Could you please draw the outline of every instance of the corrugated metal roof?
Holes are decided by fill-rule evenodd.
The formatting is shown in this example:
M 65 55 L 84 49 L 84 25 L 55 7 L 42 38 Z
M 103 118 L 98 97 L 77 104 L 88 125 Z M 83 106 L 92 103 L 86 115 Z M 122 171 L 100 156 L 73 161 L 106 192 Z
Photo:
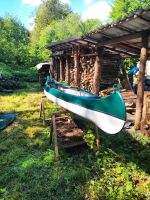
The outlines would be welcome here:
M 80 46 L 84 45 L 89 46 L 103 46 L 107 49 L 111 49 L 113 51 L 119 52 L 119 51 L 124 54 L 131 55 L 136 55 L 140 53 L 141 45 L 142 47 L 141 40 L 141 36 L 143 32 L 146 32 L 149 36 L 150 34 L 150 8 L 147 9 L 140 12 L 135 12 L 128 16 L 122 19 L 117 21 L 116 23 L 112 23 L 100 28 L 85 35 L 81 37 L 79 36 L 75 36 L 71 38 L 47 45 L 46 47 L 47 49 L 51 49 L 53 52 L 63 50 L 67 50 L 67 51 L 71 50 L 74 46 Z M 149 37 L 148 47 L 150 48 L 150 39 Z M 115 39 L 118 38 L 118 40 Z

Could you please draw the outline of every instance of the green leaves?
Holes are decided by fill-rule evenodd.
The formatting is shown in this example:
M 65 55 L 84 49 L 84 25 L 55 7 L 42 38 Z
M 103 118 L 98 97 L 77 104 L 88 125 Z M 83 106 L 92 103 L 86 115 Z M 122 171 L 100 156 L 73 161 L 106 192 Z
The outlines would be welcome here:
M 53 20 L 57 21 L 59 20 L 63 20 L 71 11 L 71 10 L 67 5 L 61 4 L 59 0 L 45 0 L 38 9 L 36 13 L 35 22 L 34 31 L 32 33 L 31 38 L 33 43 L 37 43 L 40 37 L 41 31 L 45 29 L 48 26 L 52 24 Z
M 130 192 L 132 190 L 133 186 L 132 187 L 132 182 L 127 182 L 126 185 L 126 192 Z
M 120 0 L 114 0 L 114 5 L 112 6 L 112 10 L 110 14 L 111 19 L 114 21 L 115 21 L 122 18 L 127 15 L 133 12 L 134 11 L 138 11 L 142 9 L 143 7 L 144 9 L 150 6 L 150 1 L 148 0 L 140 1 L 142 0 L 133 0 L 135 1 L 129 0 L 124 0 L 126 1 Z
M 83 138 L 84 140 L 91 149 L 95 148 L 94 147 L 95 141 L 95 136 L 91 130 L 88 130 L 84 136 Z
M 22 24 L 15 18 L 10 16 L 6 16 L 5 18 L 0 20 L 0 53 L 1 51 L 0 58 L 1 62 L 3 62 L 10 65 L 16 66 L 20 65 L 18 66 L 27 66 L 29 65 L 28 60 L 29 55 L 28 53 L 29 35 L 28 31 L 24 28 Z

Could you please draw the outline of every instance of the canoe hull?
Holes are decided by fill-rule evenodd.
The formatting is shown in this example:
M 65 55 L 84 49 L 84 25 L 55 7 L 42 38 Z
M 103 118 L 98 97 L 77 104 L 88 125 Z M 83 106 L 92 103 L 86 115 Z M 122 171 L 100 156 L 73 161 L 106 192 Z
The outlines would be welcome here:
M 117 133 L 123 128 L 125 121 L 125 119 L 120 119 L 111 115 L 107 114 L 106 113 L 94 110 L 69 102 L 64 99 L 62 99 L 49 92 L 45 89 L 44 88 L 44 92 L 48 99 L 62 107 L 78 115 L 79 115 L 84 118 L 89 120 L 95 124 L 98 127 L 105 132 L 110 133 L 108 134 L 113 134 Z

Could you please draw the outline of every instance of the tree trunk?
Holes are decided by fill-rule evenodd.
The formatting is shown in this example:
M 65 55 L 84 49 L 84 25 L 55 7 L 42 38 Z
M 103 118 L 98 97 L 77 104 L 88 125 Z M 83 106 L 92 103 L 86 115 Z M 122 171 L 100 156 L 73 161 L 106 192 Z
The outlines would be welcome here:
M 142 117 L 143 104 L 144 88 L 145 71 L 146 67 L 147 54 L 148 46 L 148 36 L 147 34 L 143 34 L 142 37 L 142 45 L 140 59 L 140 64 L 138 80 L 138 86 L 137 95 L 136 106 L 135 123 L 135 127 L 134 125 L 135 130 L 139 130 L 140 128 L 140 124 Z
M 97 51 L 98 55 L 96 57 L 94 65 L 94 70 L 93 85 L 93 90 L 92 88 L 93 93 L 97 94 L 98 96 L 100 88 L 101 73 L 102 69 L 103 53 L 103 49 L 98 48 Z

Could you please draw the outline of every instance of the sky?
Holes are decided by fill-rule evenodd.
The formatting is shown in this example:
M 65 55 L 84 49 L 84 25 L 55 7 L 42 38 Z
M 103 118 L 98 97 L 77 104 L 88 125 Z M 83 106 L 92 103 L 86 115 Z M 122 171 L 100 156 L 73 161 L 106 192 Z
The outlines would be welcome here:
M 33 29 L 34 19 L 35 14 L 38 7 L 41 3 L 42 0 L 0 0 L 0 17 L 4 17 L 8 13 L 16 17 L 21 20 L 25 27 L 31 30 Z M 80 14 L 82 19 L 85 20 L 91 18 L 97 18 L 103 21 L 103 22 L 107 22 L 108 17 L 111 10 L 111 8 L 112 0 L 59 0 L 63 3 L 68 3 L 74 12 L 78 13 Z

